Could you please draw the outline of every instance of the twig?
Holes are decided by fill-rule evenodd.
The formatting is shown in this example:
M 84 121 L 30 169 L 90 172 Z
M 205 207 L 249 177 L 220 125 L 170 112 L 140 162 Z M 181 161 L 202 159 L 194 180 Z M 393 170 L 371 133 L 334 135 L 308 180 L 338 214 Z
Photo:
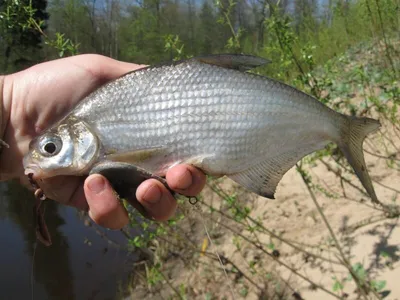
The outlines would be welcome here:
M 184 298 L 179 292 L 171 283 L 161 270 L 158 271 L 163 278 L 165 280 L 168 285 L 174 292 L 179 298 L 179 299 L 184 300 Z
M 302 248 L 295 245 L 289 241 L 277 235 L 263 226 L 263 224 L 254 219 L 250 216 L 246 216 L 246 218 L 250 220 L 252 222 L 257 226 L 261 228 L 264 232 L 275 238 L 283 243 L 288 245 L 294 249 L 305 254 L 310 256 L 316 258 L 332 263 L 336 264 L 340 264 L 340 262 L 332 260 L 328 258 L 326 258 L 317 254 L 314 254 Z M 225 217 L 230 219 L 244 226 L 246 226 L 246 225 L 239 221 L 233 219 L 233 218 L 219 210 L 216 210 L 217 212 Z M 208 185 L 213 191 L 223 199 L 224 199 L 223 195 L 220 193 L 225 193 L 220 189 L 219 191 L 214 187 L 210 185 Z M 235 205 L 233 206 L 237 209 L 241 209 Z M 206 203 L 203 202 L 201 203 L 209 207 Z
M 373 153 L 365 149 L 364 150 L 365 152 L 373 156 L 384 159 L 389 160 L 397 161 L 400 162 L 400 159 L 395 158 L 396 154 L 397 153 L 394 153 L 388 156 L 378 155 L 380 154 Z
M 253 241 L 249 238 L 240 233 L 223 223 L 216 220 L 211 217 L 208 217 L 215 222 L 219 222 L 219 225 L 225 228 L 230 230 L 235 234 L 239 236 L 256 247 L 258 249 L 278 263 L 280 265 L 292 272 L 310 284 L 334 297 L 338 299 L 342 298 L 338 296 L 322 286 L 312 281 L 308 278 L 300 273 L 290 266 L 278 258 L 275 257 L 270 253 L 261 246 L 263 245 L 258 245 Z
M 352 268 L 350 261 L 346 257 L 334 232 L 328 221 L 311 188 L 309 182 L 309 180 L 305 177 L 304 172 L 298 164 L 296 164 L 298 172 L 307 188 L 308 191 L 315 205 L 333 240 L 335 245 L 339 252 L 344 265 L 350 273 L 353 279 L 357 285 L 365 300 L 368 300 L 368 297 L 364 288 L 357 275 Z
M 333 172 L 335 175 L 348 184 L 352 187 L 358 190 L 359 192 L 368 197 L 369 195 L 363 190 L 359 187 L 354 184 L 348 179 L 342 176 L 340 171 L 339 170 L 335 170 L 330 164 L 326 163 L 323 159 L 319 159 L 320 162 L 325 165 L 325 166 L 328 170 L 329 171 Z

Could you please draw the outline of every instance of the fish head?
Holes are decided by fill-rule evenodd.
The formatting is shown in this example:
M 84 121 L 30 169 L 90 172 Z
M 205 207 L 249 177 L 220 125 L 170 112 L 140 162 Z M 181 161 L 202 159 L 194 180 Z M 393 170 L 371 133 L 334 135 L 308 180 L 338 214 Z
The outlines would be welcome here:
M 33 174 L 34 179 L 42 179 L 62 175 L 82 175 L 86 173 L 96 160 L 99 154 L 99 142 L 97 136 L 92 132 L 87 124 L 80 120 L 67 120 L 51 128 L 32 140 L 29 146 L 29 150 L 27 154 L 23 159 L 23 163 L 26 175 Z

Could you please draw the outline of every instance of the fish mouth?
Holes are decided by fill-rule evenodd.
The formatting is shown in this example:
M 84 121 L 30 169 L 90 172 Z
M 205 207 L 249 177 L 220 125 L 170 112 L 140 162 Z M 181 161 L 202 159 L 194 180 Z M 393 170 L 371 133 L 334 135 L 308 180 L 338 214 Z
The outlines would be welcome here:
M 25 167 L 24 173 L 25 175 L 29 175 L 32 174 L 32 176 L 34 179 L 38 179 L 38 178 L 42 177 L 43 173 L 43 172 L 39 166 L 31 164 Z
M 43 170 L 36 164 L 34 162 L 33 164 L 30 156 L 26 156 L 23 160 L 24 172 L 25 175 L 30 175 L 34 178 L 36 179 L 39 177 L 43 176 Z

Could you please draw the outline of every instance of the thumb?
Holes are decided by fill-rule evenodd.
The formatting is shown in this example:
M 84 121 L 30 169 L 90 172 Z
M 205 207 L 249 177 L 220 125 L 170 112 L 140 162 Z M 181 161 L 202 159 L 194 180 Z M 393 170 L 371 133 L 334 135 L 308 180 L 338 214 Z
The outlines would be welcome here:
M 111 80 L 115 79 L 129 72 L 145 67 L 146 65 L 137 64 L 133 63 L 125 62 L 113 59 L 109 57 L 96 54 L 82 54 L 75 56 L 69 57 L 65 59 L 85 69 L 95 77 L 93 78 L 98 78 L 105 82 Z
M 127 212 L 118 198 L 107 179 L 101 175 L 95 174 L 88 177 L 85 181 L 84 186 L 84 190 L 89 208 L 89 215 L 96 224 L 111 229 L 120 229 L 129 223 L 129 218 Z

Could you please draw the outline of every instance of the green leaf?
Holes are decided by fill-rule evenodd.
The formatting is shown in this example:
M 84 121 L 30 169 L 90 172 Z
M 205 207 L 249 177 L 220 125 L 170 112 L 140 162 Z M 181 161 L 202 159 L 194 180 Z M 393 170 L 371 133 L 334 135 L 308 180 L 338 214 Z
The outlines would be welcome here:
M 385 258 L 389 258 L 390 256 L 387 252 L 383 251 L 382 252 L 381 250 L 380 255 Z
M 378 292 L 384 289 L 386 285 L 386 280 L 377 281 L 373 280 L 372 282 L 371 280 L 371 286 L 372 286 L 374 290 L 378 291 Z
M 275 250 L 275 246 L 273 242 L 271 242 L 267 245 L 268 249 Z
M 336 292 L 340 290 L 343 290 L 344 286 L 343 285 L 340 281 L 336 280 L 333 285 L 333 288 L 332 288 L 334 292 Z
M 361 263 L 357 263 L 352 267 L 354 272 L 359 279 L 363 281 L 365 281 L 366 277 L 366 272 L 362 264 Z

